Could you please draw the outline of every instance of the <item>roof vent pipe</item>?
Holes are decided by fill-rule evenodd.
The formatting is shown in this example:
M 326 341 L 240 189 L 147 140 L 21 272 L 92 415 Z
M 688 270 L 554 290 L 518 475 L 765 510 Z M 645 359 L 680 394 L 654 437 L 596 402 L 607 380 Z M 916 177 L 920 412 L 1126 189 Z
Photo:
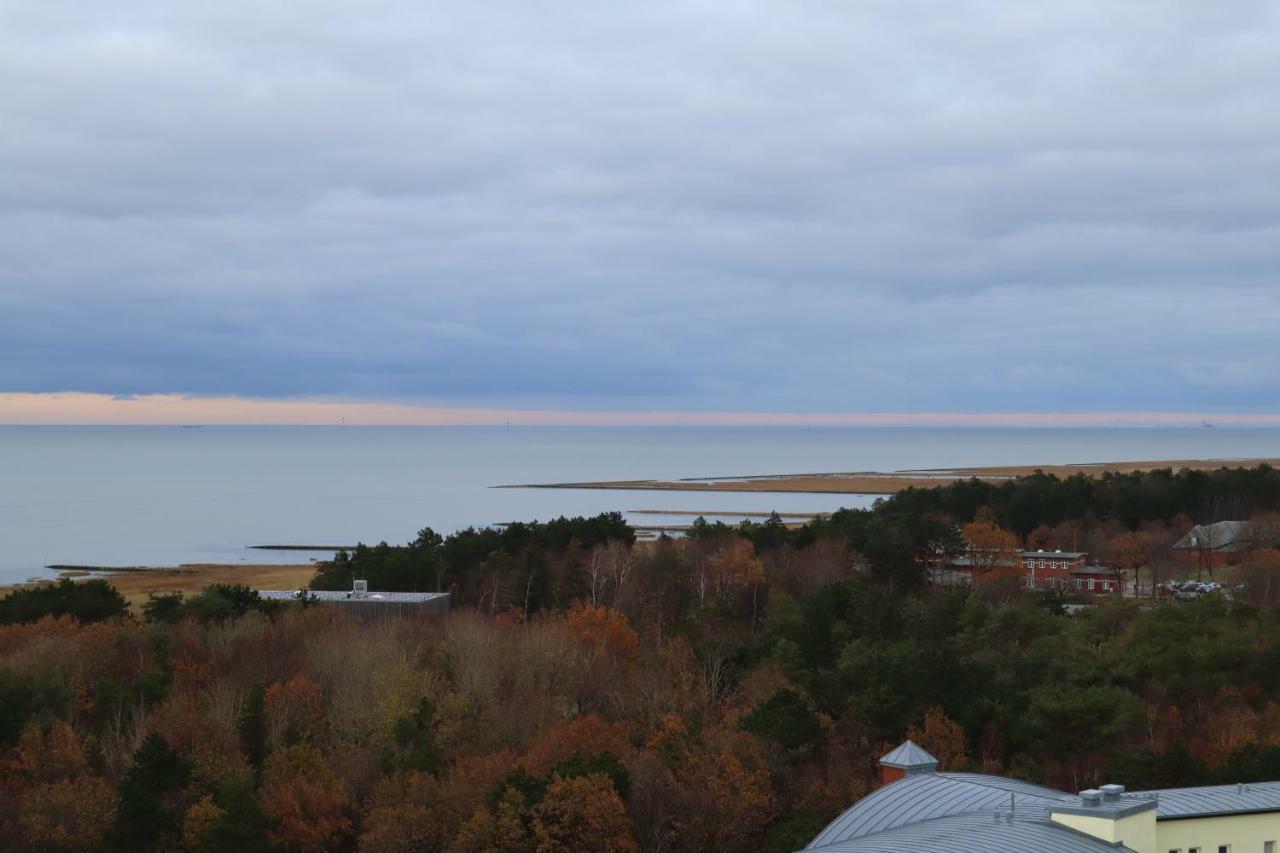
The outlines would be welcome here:
M 1089 808 L 1095 808 L 1101 805 L 1103 797 L 1103 792 L 1097 789 L 1088 789 L 1080 792 L 1081 801 L 1083 806 Z

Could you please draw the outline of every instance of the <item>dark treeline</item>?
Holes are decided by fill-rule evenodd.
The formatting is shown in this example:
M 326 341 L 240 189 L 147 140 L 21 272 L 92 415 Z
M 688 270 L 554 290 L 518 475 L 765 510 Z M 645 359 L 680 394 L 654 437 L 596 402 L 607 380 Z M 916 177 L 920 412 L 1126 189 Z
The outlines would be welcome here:
M 1265 464 L 1250 468 L 1224 468 L 1212 471 L 1163 469 L 1125 474 L 1108 472 L 1096 477 L 1077 475 L 1065 478 L 1040 473 L 996 484 L 972 479 L 936 488 L 907 490 L 884 502 L 878 510 L 891 515 L 921 517 L 938 513 L 958 522 L 972 521 L 981 508 L 988 507 L 1002 526 L 1024 537 L 1043 524 L 1051 527 L 1067 520 L 1092 518 L 1102 521 L 1115 521 L 1133 530 L 1150 521 L 1169 522 L 1182 515 L 1197 523 L 1248 518 L 1259 513 L 1280 510 L 1280 472 Z
M 629 548 L 635 541 L 635 533 L 618 512 L 589 517 L 559 518 L 549 522 L 513 523 L 502 527 L 468 528 L 445 537 L 426 527 L 407 546 L 360 545 L 352 552 L 342 552 L 320 568 L 310 588 L 321 590 L 350 590 L 356 577 L 368 580 L 371 589 L 390 591 L 452 591 L 459 601 L 495 608 L 518 605 L 524 615 L 546 609 L 563 609 L 578 598 L 588 597 L 590 550 L 610 542 Z
M 819 543 L 843 547 L 858 555 L 872 577 L 908 589 L 923 583 L 922 557 L 926 554 L 958 551 L 962 546 L 957 525 L 972 521 L 981 511 L 990 511 L 997 523 L 1025 540 L 1034 532 L 1073 522 L 1091 529 L 1106 525 L 1132 531 L 1150 523 L 1188 525 L 1248 517 L 1280 509 L 1280 471 L 1262 464 L 1254 468 L 1225 468 L 1215 471 L 1169 470 L 1061 478 L 1041 473 L 996 484 L 973 479 L 938 487 L 908 489 L 865 509 L 845 509 L 797 528 L 788 528 L 776 516 L 763 523 L 748 522 L 735 527 L 698 520 L 688 534 L 691 539 L 709 542 L 735 534 L 751 542 L 758 554 L 777 549 L 805 550 Z M 547 608 L 563 609 L 573 600 L 590 596 L 591 550 L 606 542 L 634 543 L 634 533 L 617 512 L 590 518 L 561 518 L 548 523 L 514 524 L 504 528 L 470 528 L 444 538 L 427 528 L 408 546 L 361 546 L 352 553 L 343 553 L 321 570 L 312 586 L 317 589 L 350 589 L 354 577 L 368 578 L 371 588 L 395 591 L 449 590 L 461 603 L 482 605 L 494 610 L 516 605 L 526 614 Z
M 31 622 L 46 616 L 70 616 L 82 622 L 91 622 L 125 614 L 127 607 L 125 599 L 105 580 L 93 579 L 77 582 L 64 578 L 57 583 L 16 590 L 0 600 L 0 624 Z

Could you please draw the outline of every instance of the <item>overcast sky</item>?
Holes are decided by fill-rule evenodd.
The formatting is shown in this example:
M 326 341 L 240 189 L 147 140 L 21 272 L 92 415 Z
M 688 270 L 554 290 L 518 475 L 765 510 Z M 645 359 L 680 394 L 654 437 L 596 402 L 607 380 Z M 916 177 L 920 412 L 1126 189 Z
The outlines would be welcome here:
M 395 402 L 462 407 L 691 412 L 1276 412 L 1280 369 L 1280 4 L 1247 0 L 972 2 L 451 2 L 337 0 L 291 3 L 0 0 L 0 391 Z

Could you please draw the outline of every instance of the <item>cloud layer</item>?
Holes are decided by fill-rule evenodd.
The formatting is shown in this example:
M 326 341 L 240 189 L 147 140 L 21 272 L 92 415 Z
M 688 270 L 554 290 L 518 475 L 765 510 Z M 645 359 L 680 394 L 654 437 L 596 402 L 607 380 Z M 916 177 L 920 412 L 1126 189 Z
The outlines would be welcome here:
M 383 400 L 476 408 L 809 412 L 1274 411 L 1280 379 L 1274 344 L 1280 326 L 1280 12 L 1273 2 L 1132 2 L 786 4 L 778 2 L 467 4 L 388 2 L 173 4 L 128 0 L 89 8 L 23 0 L 0 6 L 0 327 L 0 391 Z

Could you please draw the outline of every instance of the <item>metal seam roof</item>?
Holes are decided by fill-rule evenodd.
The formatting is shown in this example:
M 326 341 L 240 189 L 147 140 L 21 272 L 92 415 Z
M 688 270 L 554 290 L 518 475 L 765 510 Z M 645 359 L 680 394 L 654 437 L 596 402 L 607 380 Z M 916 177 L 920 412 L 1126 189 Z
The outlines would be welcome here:
M 939 817 L 860 837 L 808 848 L 821 853 L 917 853 L 928 850 L 944 850 L 950 853 L 990 853 L 994 850 L 1027 853 L 1132 853 L 1130 848 L 1100 840 L 1036 816 L 1017 813 L 1010 819 L 993 811 L 985 811 Z
M 1239 785 L 1204 786 L 1186 788 L 1160 789 L 1134 793 L 1139 795 L 1158 796 L 1157 819 L 1174 819 L 1186 817 L 1254 812 L 1280 811 L 1280 782 L 1262 782 Z
M 411 603 L 428 601 L 448 595 L 448 593 L 430 592 L 372 592 L 362 595 L 355 595 L 349 591 L 336 591 L 258 590 L 259 596 L 267 600 L 296 600 L 300 598 L 299 592 L 304 592 L 311 598 L 318 601 L 334 601 L 364 603 L 395 602 Z
M 879 763 L 894 767 L 900 767 L 935 766 L 939 763 L 937 758 L 912 741 L 908 739 L 880 758 Z
M 975 774 L 928 773 L 906 777 L 876 790 L 849 808 L 824 829 L 809 845 L 811 849 L 945 816 L 976 812 L 988 812 L 1009 806 L 1011 799 L 1016 807 L 1034 806 L 1046 807 L 1058 804 L 1077 802 L 1076 798 L 1062 792 L 1005 778 Z

